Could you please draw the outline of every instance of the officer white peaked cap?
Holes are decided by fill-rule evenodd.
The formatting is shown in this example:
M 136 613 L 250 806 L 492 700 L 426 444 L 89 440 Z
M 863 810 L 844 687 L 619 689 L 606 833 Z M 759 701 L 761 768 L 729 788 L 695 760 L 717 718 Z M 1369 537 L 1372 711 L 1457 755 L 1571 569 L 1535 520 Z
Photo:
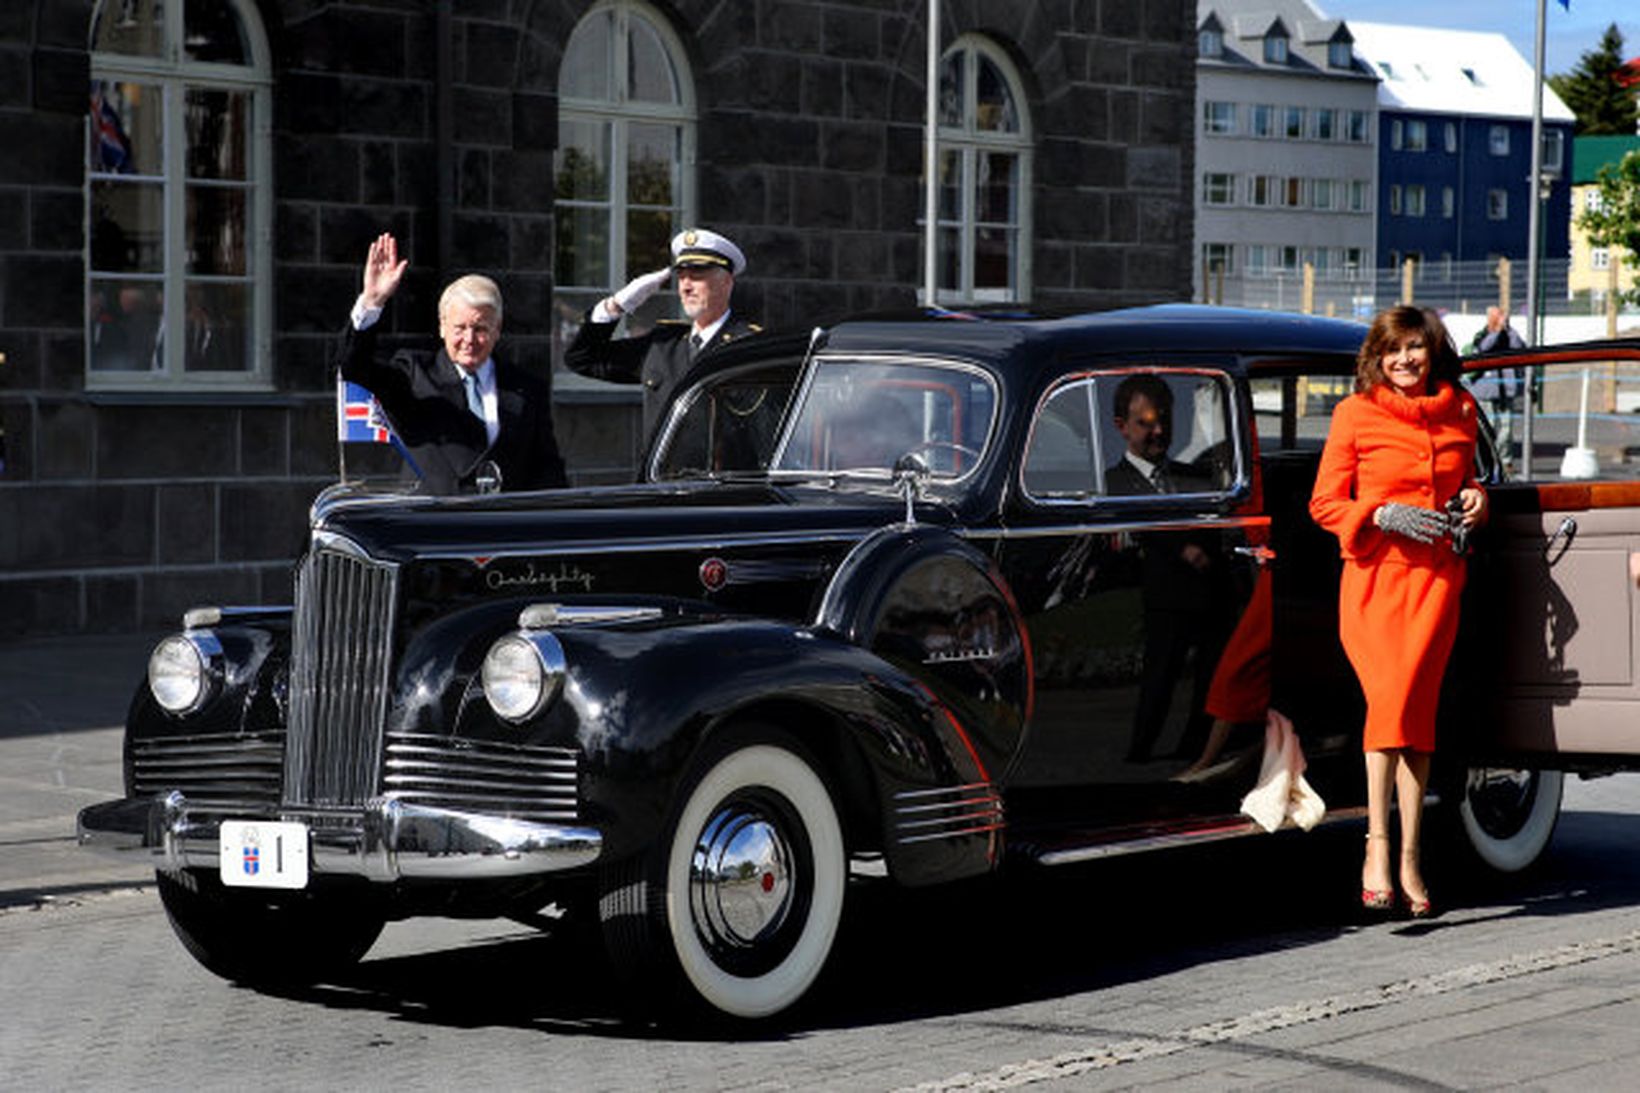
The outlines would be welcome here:
M 733 275 L 739 275 L 745 268 L 746 262 L 743 252 L 732 242 L 724 236 L 706 229 L 693 228 L 680 232 L 670 241 L 674 269 L 689 266 L 715 266 L 728 269 Z

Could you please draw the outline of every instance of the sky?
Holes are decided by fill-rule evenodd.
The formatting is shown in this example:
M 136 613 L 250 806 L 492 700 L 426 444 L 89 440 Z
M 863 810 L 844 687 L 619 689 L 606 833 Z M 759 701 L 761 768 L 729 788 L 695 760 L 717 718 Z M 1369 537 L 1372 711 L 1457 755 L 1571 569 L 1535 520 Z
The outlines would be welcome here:
M 1538 0 L 1427 0 L 1311 0 L 1326 16 L 1358 21 L 1469 30 L 1487 30 L 1504 33 L 1529 64 L 1533 61 Z M 1560 0 L 1547 0 L 1545 14 L 1545 73 L 1552 75 L 1572 71 L 1583 53 L 1595 49 L 1606 27 L 1615 22 L 1624 38 L 1624 58 L 1640 57 L 1640 4 L 1633 0 L 1570 0 L 1569 10 L 1561 7 Z

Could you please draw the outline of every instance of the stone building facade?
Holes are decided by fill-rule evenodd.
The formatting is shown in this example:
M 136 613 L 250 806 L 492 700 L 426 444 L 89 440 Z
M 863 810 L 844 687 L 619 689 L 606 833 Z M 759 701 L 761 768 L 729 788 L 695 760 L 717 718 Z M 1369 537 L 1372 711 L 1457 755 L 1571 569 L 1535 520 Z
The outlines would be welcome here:
M 651 261 L 644 247 L 687 221 L 734 237 L 752 260 L 734 306 L 771 327 L 809 328 L 857 311 L 914 306 L 920 297 L 926 4 L 909 0 L 432 0 L 19 0 L 0 12 L 0 429 L 0 636 L 167 626 L 191 603 L 286 602 L 312 496 L 338 475 L 329 343 L 355 295 L 367 241 L 390 229 L 413 261 L 407 286 L 384 320 L 397 340 L 429 339 L 439 285 L 469 269 L 495 274 L 508 301 L 502 352 L 555 370 L 555 419 L 574 481 L 621 481 L 635 464 L 636 391 L 583 381 L 549 364 L 588 300 Z M 943 5 L 941 302 L 1019 301 L 1050 308 L 1102 308 L 1190 297 L 1196 6 L 1189 0 L 946 0 Z M 115 357 L 111 332 L 131 328 L 126 296 L 150 308 L 141 354 Z M 220 308 L 213 359 L 203 351 L 210 305 Z M 662 58 L 670 90 L 650 77 Z

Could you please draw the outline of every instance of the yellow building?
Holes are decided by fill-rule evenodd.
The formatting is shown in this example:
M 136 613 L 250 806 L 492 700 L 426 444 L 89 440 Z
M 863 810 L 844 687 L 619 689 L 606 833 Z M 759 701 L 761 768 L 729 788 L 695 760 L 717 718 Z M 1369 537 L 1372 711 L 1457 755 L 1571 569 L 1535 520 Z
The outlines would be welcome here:
M 1612 286 L 1612 267 L 1618 266 L 1618 286 L 1626 291 L 1634 287 L 1640 262 L 1623 252 L 1614 253 L 1605 248 L 1592 246 L 1579 220 L 1598 200 L 1597 173 L 1602 166 L 1619 162 L 1629 151 L 1640 149 L 1640 136 L 1576 136 L 1573 141 L 1572 168 L 1572 210 L 1570 266 L 1567 289 L 1574 297 L 1586 293 L 1598 300 L 1603 300 Z

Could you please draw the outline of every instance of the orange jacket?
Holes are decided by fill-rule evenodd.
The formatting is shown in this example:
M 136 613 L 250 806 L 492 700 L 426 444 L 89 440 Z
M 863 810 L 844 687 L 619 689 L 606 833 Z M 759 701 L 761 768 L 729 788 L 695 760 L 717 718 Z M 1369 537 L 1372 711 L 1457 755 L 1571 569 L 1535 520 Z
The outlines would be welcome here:
M 1388 501 L 1440 510 L 1460 489 L 1477 486 L 1473 476 L 1478 414 L 1474 397 L 1450 384 L 1442 384 L 1435 394 L 1409 399 L 1381 383 L 1368 392 L 1347 397 L 1335 409 L 1309 506 L 1313 520 L 1338 537 L 1342 556 L 1364 562 L 1399 561 L 1405 564 L 1441 564 L 1457 559 L 1445 541 L 1427 545 L 1380 530 L 1373 521 L 1374 511 Z

